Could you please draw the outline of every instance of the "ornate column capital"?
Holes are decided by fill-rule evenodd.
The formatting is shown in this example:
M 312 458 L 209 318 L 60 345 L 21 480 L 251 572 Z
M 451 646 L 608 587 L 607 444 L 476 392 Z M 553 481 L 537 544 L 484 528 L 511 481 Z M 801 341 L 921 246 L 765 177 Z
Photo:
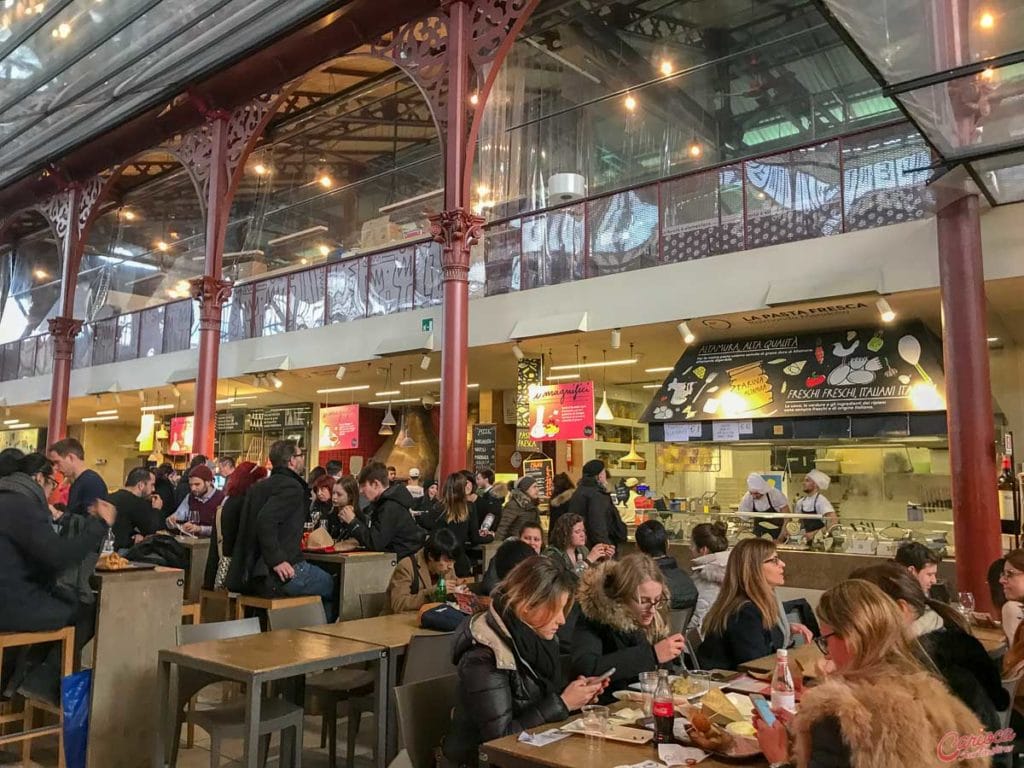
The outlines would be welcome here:
M 83 320 L 59 316 L 48 319 L 49 330 L 54 342 L 54 354 L 55 358 L 71 360 L 73 354 L 75 340 L 82 328 Z
M 232 283 L 212 276 L 202 276 L 190 280 L 190 293 L 193 299 L 198 301 L 200 311 L 199 326 L 200 330 L 220 330 L 222 309 L 232 292 Z
M 482 238 L 482 228 L 485 220 L 481 217 L 470 213 L 462 207 L 444 211 L 429 217 L 433 239 L 442 245 L 442 277 L 443 281 L 454 280 L 468 281 L 470 248 Z

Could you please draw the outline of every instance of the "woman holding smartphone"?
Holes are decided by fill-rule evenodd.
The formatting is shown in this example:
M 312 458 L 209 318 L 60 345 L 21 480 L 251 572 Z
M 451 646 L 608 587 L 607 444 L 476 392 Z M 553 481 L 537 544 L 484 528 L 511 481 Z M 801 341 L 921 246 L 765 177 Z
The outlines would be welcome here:
M 445 758 L 460 766 L 476 766 L 481 743 L 545 724 L 565 720 L 570 713 L 593 701 L 607 685 L 607 680 L 580 677 L 565 686 L 555 635 L 564 622 L 576 581 L 564 567 L 542 556 L 533 556 L 516 566 L 492 595 L 491 608 L 462 624 L 454 639 L 453 657 L 458 669 L 457 697 L 451 729 L 443 743 Z

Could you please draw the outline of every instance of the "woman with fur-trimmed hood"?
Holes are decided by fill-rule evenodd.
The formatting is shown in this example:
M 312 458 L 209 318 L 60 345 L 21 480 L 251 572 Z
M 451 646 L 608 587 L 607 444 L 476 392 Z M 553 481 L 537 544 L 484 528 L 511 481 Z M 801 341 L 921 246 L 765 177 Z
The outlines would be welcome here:
M 571 661 L 571 675 L 599 676 L 614 668 L 604 699 L 611 700 L 611 694 L 635 681 L 641 672 L 652 671 L 677 659 L 684 649 L 684 640 L 681 634 L 670 635 L 666 615 L 670 596 L 659 567 L 650 557 L 636 552 L 616 561 L 608 561 L 586 571 L 576 593 L 581 613 L 573 634 Z
M 873 584 L 853 578 L 824 593 L 818 608 L 825 648 L 834 670 L 822 683 L 805 691 L 796 716 L 784 711 L 771 727 L 756 715 L 754 721 L 760 746 L 771 765 L 791 765 L 801 768 L 925 768 L 943 766 L 982 768 L 992 764 L 984 749 L 993 746 L 1013 746 L 1012 733 L 1000 742 L 1001 734 L 986 734 L 977 717 L 947 689 L 907 631 L 898 605 Z M 786 724 L 794 735 L 792 743 Z M 987 735 L 997 743 L 989 745 Z M 973 756 L 980 745 L 982 753 Z

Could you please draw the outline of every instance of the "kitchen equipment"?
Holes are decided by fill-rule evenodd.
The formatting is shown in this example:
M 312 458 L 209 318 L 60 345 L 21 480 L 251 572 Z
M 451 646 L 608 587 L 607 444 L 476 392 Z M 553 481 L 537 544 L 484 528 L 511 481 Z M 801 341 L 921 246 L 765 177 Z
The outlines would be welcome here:
M 815 468 L 833 478 L 841 473 L 842 466 L 840 461 L 836 459 L 830 459 L 825 458 L 821 459 L 815 459 L 814 462 Z

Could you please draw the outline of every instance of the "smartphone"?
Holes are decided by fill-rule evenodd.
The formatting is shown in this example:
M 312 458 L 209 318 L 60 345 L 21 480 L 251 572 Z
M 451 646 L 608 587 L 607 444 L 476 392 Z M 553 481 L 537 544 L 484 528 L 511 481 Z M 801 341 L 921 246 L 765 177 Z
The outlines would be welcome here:
M 616 667 L 611 668 L 601 675 L 595 678 L 594 677 L 595 681 L 600 681 L 608 679 L 616 672 Z
M 757 710 L 760 716 L 764 721 L 766 725 L 770 726 L 774 725 L 776 718 L 764 696 L 757 694 L 750 694 L 749 698 Z

